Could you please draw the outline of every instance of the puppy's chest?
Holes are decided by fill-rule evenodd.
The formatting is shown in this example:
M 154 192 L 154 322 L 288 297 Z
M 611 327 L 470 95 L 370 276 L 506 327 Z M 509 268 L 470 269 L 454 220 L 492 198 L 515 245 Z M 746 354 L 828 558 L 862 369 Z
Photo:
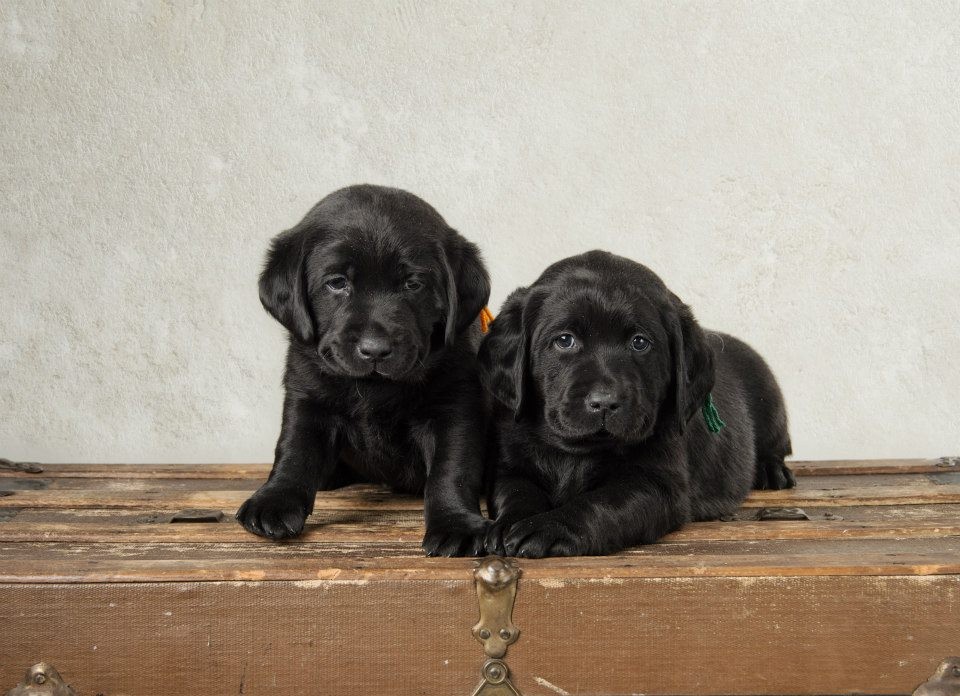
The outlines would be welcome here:
M 401 453 L 409 447 L 410 439 L 413 404 L 394 399 L 379 401 L 365 398 L 358 393 L 357 397 L 347 403 L 342 421 L 348 445 L 358 450 L 372 453 L 381 452 L 387 456 Z
M 395 421 L 383 422 L 367 418 L 354 418 L 349 421 L 345 429 L 346 433 L 346 444 L 352 448 L 370 455 L 387 457 L 402 453 L 409 448 L 410 444 L 407 435 L 410 430 L 406 425 Z
M 541 485 L 549 494 L 554 505 L 561 505 L 595 487 L 602 480 L 603 465 L 598 459 L 573 456 L 555 452 L 552 456 L 544 457 L 539 460 L 537 467 L 537 473 Z
M 421 449 L 416 441 L 415 430 L 404 418 L 377 419 L 365 414 L 347 419 L 344 430 L 344 448 L 350 451 L 349 464 L 368 480 L 389 484 L 401 490 L 417 492 L 422 486 L 425 470 Z

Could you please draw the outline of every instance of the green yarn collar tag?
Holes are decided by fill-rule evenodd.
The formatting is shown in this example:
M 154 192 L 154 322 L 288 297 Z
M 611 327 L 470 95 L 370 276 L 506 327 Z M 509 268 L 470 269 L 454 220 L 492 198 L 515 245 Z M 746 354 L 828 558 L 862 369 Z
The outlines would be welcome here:
M 711 392 L 707 397 L 702 409 L 703 416 L 708 429 L 712 433 L 718 433 L 726 424 L 720 417 L 717 409 L 713 401 Z

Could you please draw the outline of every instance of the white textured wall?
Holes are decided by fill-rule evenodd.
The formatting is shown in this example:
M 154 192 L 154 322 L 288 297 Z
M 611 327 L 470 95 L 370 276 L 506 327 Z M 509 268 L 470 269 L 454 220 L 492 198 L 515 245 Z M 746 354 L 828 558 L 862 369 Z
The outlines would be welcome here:
M 516 286 L 531 281 L 550 260 L 603 246 L 652 265 L 694 308 L 705 325 L 739 334 L 765 353 L 786 390 L 797 456 L 806 458 L 960 454 L 960 308 L 960 5 L 954 1 L 531 3 L 300 3 L 2 0 L 0 15 L 0 457 L 78 461 L 269 461 L 279 423 L 283 331 L 260 309 L 255 283 L 266 242 L 331 189 L 359 181 L 396 185 L 417 192 L 483 248 L 494 279 L 494 307 Z

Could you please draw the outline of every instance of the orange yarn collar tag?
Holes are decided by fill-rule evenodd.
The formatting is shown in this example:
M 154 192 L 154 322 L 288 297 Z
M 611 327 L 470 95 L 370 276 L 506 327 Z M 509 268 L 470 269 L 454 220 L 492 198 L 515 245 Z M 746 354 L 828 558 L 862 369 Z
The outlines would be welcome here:
M 489 331 L 489 324 L 493 321 L 494 317 L 488 307 L 484 307 L 479 314 L 481 332 L 485 334 Z

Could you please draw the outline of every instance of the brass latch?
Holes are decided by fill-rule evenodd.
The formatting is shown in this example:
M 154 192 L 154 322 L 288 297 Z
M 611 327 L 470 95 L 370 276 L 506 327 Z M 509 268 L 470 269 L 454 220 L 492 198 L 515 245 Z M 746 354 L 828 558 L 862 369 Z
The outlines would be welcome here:
M 913 692 L 913 696 L 960 696 L 960 657 L 947 657 L 930 678 Z
M 38 663 L 28 669 L 22 682 L 7 692 L 6 696 L 77 696 L 76 691 L 62 680 L 61 676 L 53 666 L 46 663 Z
M 481 670 L 482 681 L 472 696 L 522 696 L 509 680 L 509 670 L 505 662 L 501 660 L 510 645 L 519 638 L 519 629 L 512 623 L 512 612 L 515 600 L 520 569 L 513 559 L 490 556 L 477 562 L 474 571 L 480 615 L 479 621 L 472 629 L 473 636 L 481 643 L 488 658 Z

